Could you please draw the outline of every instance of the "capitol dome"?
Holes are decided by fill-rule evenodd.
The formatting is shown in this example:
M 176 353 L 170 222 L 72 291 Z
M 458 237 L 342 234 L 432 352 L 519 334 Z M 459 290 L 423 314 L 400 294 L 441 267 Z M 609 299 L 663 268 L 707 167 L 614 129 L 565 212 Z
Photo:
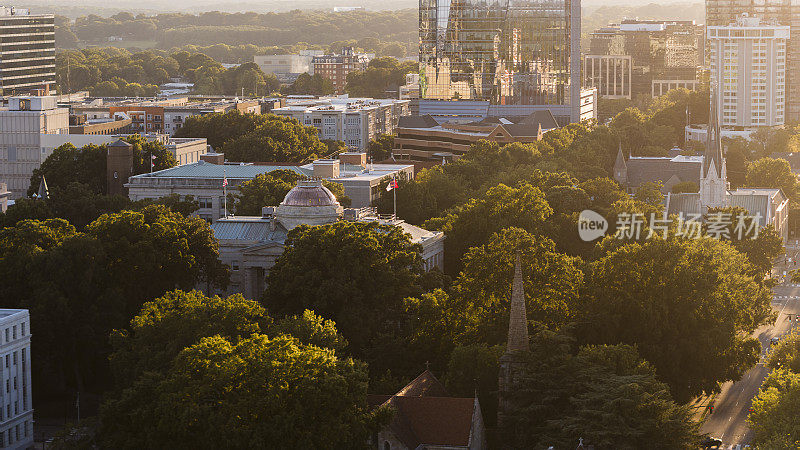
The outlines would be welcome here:
M 340 206 L 334 195 L 330 190 L 323 186 L 321 181 L 317 180 L 300 180 L 298 184 L 287 193 L 281 205 L 286 206 L 309 207 Z
M 300 180 L 295 187 L 290 190 L 276 210 L 276 218 L 288 231 L 302 224 L 314 226 L 336 222 L 342 213 L 343 209 L 332 192 L 323 186 L 321 180 Z

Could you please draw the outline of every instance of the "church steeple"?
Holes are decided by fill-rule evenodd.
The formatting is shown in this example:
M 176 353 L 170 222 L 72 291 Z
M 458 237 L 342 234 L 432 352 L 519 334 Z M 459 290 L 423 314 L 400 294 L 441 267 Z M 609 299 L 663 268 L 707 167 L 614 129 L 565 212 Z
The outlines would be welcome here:
M 699 210 L 703 215 L 711 208 L 725 207 L 728 203 L 728 186 L 725 160 L 721 140 L 721 130 L 719 122 L 718 94 L 716 83 L 712 83 L 711 90 L 710 112 L 709 119 L 706 150 L 704 154 L 700 181 Z
M 520 253 L 516 253 L 515 268 L 512 291 L 507 346 L 506 352 L 525 351 L 529 350 L 529 342 L 526 309 L 524 288 L 522 274 Z
M 503 426 L 510 409 L 515 379 L 524 368 L 526 355 L 530 350 L 524 288 L 524 281 L 522 276 L 521 259 L 519 253 L 516 254 L 510 309 L 508 337 L 506 352 L 500 359 L 500 367 L 498 383 L 499 390 L 498 425 Z
M 716 82 L 711 85 L 711 92 L 709 121 L 707 131 L 707 144 L 704 156 L 703 167 L 703 176 L 708 176 L 709 172 L 709 168 L 713 162 L 719 176 L 723 162 L 723 155 L 721 141 L 721 130 L 719 122 L 719 117 L 717 91 Z

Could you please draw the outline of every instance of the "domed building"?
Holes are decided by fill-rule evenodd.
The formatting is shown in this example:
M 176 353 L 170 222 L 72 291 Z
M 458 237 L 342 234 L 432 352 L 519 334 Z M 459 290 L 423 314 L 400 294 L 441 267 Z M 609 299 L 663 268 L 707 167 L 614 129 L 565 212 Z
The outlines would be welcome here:
M 311 225 L 322 225 L 336 222 L 343 213 L 343 209 L 332 192 L 322 185 L 321 180 L 300 180 L 297 185 L 288 192 L 283 201 L 277 208 L 275 219 L 288 230 L 292 229 L 302 224 Z
M 378 216 L 372 208 L 344 209 L 331 191 L 324 187 L 321 180 L 300 180 L 286 195 L 280 205 L 262 207 L 262 216 L 229 216 L 218 220 L 210 226 L 219 242 L 220 259 L 231 268 L 231 283 L 228 289 L 220 294 L 242 293 L 246 298 L 257 299 L 266 287 L 266 279 L 268 272 L 283 252 L 288 232 L 300 225 L 319 226 L 333 223 L 339 220 L 364 221 L 377 221 L 382 224 L 398 226 L 411 237 L 411 241 L 422 246 L 422 255 L 425 269 L 443 268 L 444 236 L 443 232 L 432 232 L 407 223 L 394 217 Z

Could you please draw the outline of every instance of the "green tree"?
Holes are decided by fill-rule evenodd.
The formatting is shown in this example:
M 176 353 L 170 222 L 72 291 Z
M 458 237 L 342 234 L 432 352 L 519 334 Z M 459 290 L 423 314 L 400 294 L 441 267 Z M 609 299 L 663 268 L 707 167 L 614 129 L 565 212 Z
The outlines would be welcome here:
M 653 206 L 657 206 L 661 205 L 664 199 L 664 196 L 661 191 L 662 185 L 660 181 L 658 182 L 646 182 L 639 186 L 634 196 L 634 200 Z
M 330 225 L 311 227 L 302 225 L 290 231 L 285 250 L 269 273 L 268 288 L 262 302 L 276 314 L 298 314 L 308 309 L 333 320 L 351 344 L 351 350 L 356 353 L 363 352 L 369 341 L 382 331 L 386 331 L 402 312 L 402 299 L 419 293 L 418 280 L 423 270 L 419 246 L 411 243 L 409 237 L 399 227 L 369 223 L 340 221 Z
M 385 411 L 369 412 L 366 401 L 367 377 L 365 364 L 337 357 L 333 350 L 303 345 L 290 336 L 283 335 L 271 339 L 264 335 L 256 334 L 235 343 L 219 335 L 203 338 L 177 355 L 165 375 L 147 373 L 117 398 L 104 404 L 100 413 L 101 424 L 98 435 L 101 446 L 114 448 L 217 447 L 256 448 L 276 445 L 283 448 L 366 448 L 368 439 L 386 419 Z
M 301 162 L 326 154 L 326 146 L 319 140 L 317 130 L 300 124 L 294 119 L 269 115 L 242 114 L 236 110 L 224 114 L 218 113 L 188 118 L 185 124 L 175 135 L 181 137 L 205 137 L 213 148 L 226 154 L 226 158 L 232 161 L 255 162 Z
M 584 340 L 593 343 L 624 343 L 637 346 L 643 357 L 653 364 L 660 380 L 668 384 L 676 400 L 683 402 L 703 392 L 709 393 L 719 390 L 718 383 L 739 378 L 745 370 L 757 361 L 760 345 L 749 333 L 772 318 L 769 290 L 752 277 L 753 269 L 746 257 L 727 244 L 711 239 L 689 240 L 651 240 L 640 243 L 633 243 L 621 246 L 592 264 L 585 297 L 586 322 L 594 325 L 580 332 Z
M 448 238 L 445 242 L 445 269 L 451 274 L 457 273 L 461 266 L 460 259 L 470 247 L 481 245 L 494 233 L 506 227 L 518 227 L 530 232 L 535 232 L 540 230 L 544 222 L 553 212 L 540 189 L 527 183 L 521 183 L 514 188 L 501 184 L 490 189 L 480 198 L 473 199 L 444 217 L 429 220 L 426 224 L 427 228 L 438 229 L 445 232 Z
M 754 434 L 754 443 L 760 448 L 797 448 L 800 444 L 800 423 L 797 419 L 797 412 L 800 407 L 800 374 L 781 369 L 770 372 L 752 403 L 752 409 L 748 418 L 748 423 Z
M 510 412 L 507 416 L 503 434 L 505 445 L 514 448 L 544 448 L 552 445 L 561 448 L 575 446 L 577 437 L 583 437 L 584 443 L 601 448 L 636 449 L 651 446 L 655 441 L 666 448 L 689 448 L 697 442 L 697 424 L 693 421 L 689 407 L 677 405 L 670 396 L 668 387 L 659 381 L 652 366 L 641 358 L 634 347 L 624 345 L 585 347 L 576 352 L 570 339 L 540 329 L 532 338 L 531 352 L 527 357 L 524 368 L 512 385 L 514 396 L 508 399 Z
M 522 264 L 527 315 L 530 322 L 546 323 L 552 327 L 560 327 L 575 319 L 579 295 L 583 281 L 580 259 L 555 252 L 555 244 L 549 239 L 537 236 L 518 228 L 507 228 L 491 236 L 486 244 L 470 249 L 464 257 L 462 270 L 451 289 L 451 294 L 461 300 L 461 312 L 470 319 L 465 329 L 467 342 L 486 342 L 492 345 L 504 343 L 506 339 L 514 269 L 515 255 L 519 253 Z
M 793 173 L 787 160 L 765 157 L 752 162 L 747 165 L 747 169 L 745 183 L 745 187 L 764 188 L 781 188 L 786 196 L 795 204 L 799 199 L 798 194 L 800 194 L 797 178 Z
M 370 140 L 368 151 L 369 156 L 374 161 L 381 161 L 391 157 L 394 146 L 394 135 L 385 135 L 385 134 L 377 137 L 376 139 Z
M 392 89 L 396 90 L 400 86 L 405 84 L 405 78 L 406 74 L 419 71 L 418 63 L 412 61 L 400 62 L 396 59 L 391 57 L 380 57 L 371 60 L 367 68 L 363 70 L 358 70 L 348 73 L 346 91 L 352 96 L 357 97 L 380 98 L 386 98 Z
M 299 75 L 297 79 L 289 86 L 285 89 L 282 90 L 283 93 L 291 95 L 309 95 L 320 96 L 333 94 L 335 90 L 331 80 L 318 74 L 312 76 L 307 73 L 304 73 Z
M 239 192 L 236 196 L 236 214 L 247 216 L 261 215 L 262 207 L 267 206 L 276 206 L 280 204 L 286 195 L 302 177 L 296 172 L 289 170 L 278 170 L 259 175 L 239 185 Z M 334 182 L 324 181 L 323 185 L 332 192 L 343 206 L 349 207 L 351 202 L 349 197 L 345 196 L 342 184 Z
M 772 347 L 768 361 L 768 367 L 773 370 L 787 370 L 794 373 L 800 373 L 800 333 L 794 331 L 782 337 L 777 345 Z
M 770 272 L 773 267 L 773 261 L 784 252 L 782 238 L 778 235 L 774 225 L 768 225 L 758 230 L 757 237 L 754 232 L 746 233 L 755 225 L 749 212 L 741 207 L 726 207 L 724 208 L 710 208 L 706 217 L 706 221 L 711 220 L 729 224 L 725 227 L 726 234 L 720 237 L 732 244 L 737 250 L 746 255 L 754 269 L 753 276 L 761 277 Z
M 238 294 L 223 298 L 217 296 L 209 297 L 198 291 L 185 291 L 175 290 L 144 304 L 138 314 L 130 321 L 129 329 L 116 329 L 111 334 L 112 353 L 109 358 L 111 366 L 118 388 L 123 389 L 130 386 L 146 372 L 166 374 L 173 360 L 183 349 L 192 345 L 204 337 L 218 335 L 234 343 L 255 333 L 262 332 L 271 325 L 272 320 L 257 302 L 246 299 Z
M 300 315 L 293 315 L 285 317 L 279 320 L 273 326 L 269 328 L 269 334 L 279 335 L 283 334 L 293 336 L 303 343 L 323 348 L 328 348 L 337 351 L 343 351 L 347 346 L 347 342 L 341 333 L 339 333 L 334 322 L 317 315 L 312 310 L 306 310 Z

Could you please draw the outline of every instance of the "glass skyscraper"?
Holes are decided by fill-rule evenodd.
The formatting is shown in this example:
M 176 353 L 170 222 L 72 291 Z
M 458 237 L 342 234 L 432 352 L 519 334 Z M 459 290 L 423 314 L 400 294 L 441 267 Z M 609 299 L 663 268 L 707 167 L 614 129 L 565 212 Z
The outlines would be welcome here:
M 575 105 L 580 98 L 580 0 L 419 0 L 420 44 L 420 82 L 421 98 L 433 100 L 483 100 L 495 105 Z

